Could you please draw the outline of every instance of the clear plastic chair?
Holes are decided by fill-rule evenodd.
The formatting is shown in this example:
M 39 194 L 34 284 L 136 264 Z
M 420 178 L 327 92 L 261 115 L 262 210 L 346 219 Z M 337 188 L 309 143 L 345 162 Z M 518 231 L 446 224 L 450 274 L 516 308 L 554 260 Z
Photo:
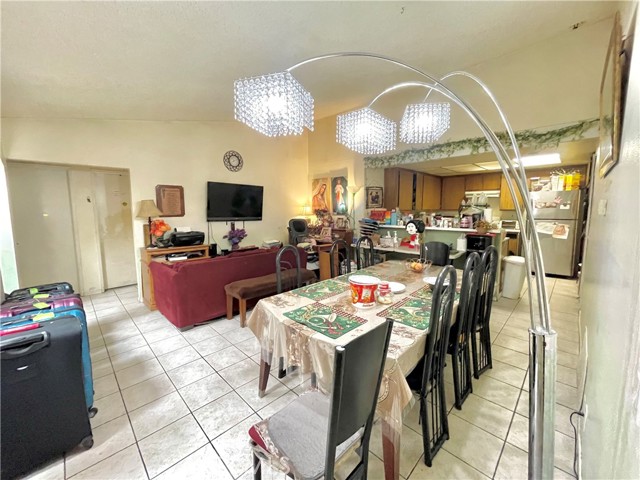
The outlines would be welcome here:
M 329 252 L 330 256 L 330 266 L 331 278 L 351 272 L 351 260 L 350 247 L 345 240 L 339 239 L 334 241 Z M 335 262 L 337 259 L 338 261 L 336 266 Z
M 355 246 L 356 264 L 358 270 L 374 265 L 375 257 L 372 238 L 363 236 L 357 240 Z

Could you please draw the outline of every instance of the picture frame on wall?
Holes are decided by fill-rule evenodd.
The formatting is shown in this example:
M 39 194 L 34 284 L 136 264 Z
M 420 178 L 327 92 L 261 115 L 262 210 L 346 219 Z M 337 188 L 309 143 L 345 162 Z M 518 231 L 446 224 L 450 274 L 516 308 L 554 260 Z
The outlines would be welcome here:
M 156 195 L 156 204 L 163 213 L 162 217 L 181 217 L 185 215 L 184 194 L 184 187 L 177 185 L 156 185 L 155 189 Z
M 381 208 L 383 205 L 383 187 L 373 186 L 375 187 L 366 187 L 366 209 L 373 208 Z
M 600 87 L 599 145 L 598 152 L 599 175 L 602 179 L 608 174 L 618 161 L 620 145 L 622 92 L 622 61 L 623 57 L 622 46 L 622 31 L 619 13 L 616 13 L 612 30 Z

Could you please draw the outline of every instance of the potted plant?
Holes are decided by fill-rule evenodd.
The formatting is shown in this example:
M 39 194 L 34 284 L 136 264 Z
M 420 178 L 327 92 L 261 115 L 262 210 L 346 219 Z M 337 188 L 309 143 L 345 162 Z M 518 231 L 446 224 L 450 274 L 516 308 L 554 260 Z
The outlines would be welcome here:
M 223 236 L 223 238 L 228 239 L 231 244 L 233 250 L 239 249 L 239 244 L 247 235 L 245 229 L 238 229 L 232 228 L 227 235 Z
M 478 234 L 484 234 L 488 232 L 488 231 L 496 228 L 498 227 L 494 224 L 483 219 L 476 221 L 473 226 L 476 230 Z

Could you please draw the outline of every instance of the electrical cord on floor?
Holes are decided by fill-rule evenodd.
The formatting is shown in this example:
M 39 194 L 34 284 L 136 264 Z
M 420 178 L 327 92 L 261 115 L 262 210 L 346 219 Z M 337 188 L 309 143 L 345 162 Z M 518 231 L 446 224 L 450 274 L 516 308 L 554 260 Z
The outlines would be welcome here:
M 575 477 L 578 478 L 578 475 L 576 467 L 577 461 L 577 441 L 578 443 L 577 434 L 577 428 L 574 424 L 573 421 L 573 417 L 574 415 L 578 415 L 582 417 L 584 417 L 584 413 L 577 411 L 575 411 L 570 414 L 570 423 L 574 430 L 574 454 L 573 469 Z

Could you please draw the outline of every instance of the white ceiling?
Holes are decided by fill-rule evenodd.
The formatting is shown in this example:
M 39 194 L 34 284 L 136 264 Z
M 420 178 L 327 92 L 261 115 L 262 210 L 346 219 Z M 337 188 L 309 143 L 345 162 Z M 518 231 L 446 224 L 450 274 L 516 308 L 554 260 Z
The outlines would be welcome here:
M 463 69 L 567 32 L 575 23 L 591 23 L 611 16 L 617 7 L 615 2 L 547 2 L 531 1 L 495 2 L 78 2 L 1 2 L 2 78 L 2 117 L 133 119 L 144 120 L 233 120 L 232 82 L 238 78 L 280 71 L 310 56 L 337 51 L 368 51 L 392 56 L 437 75 L 456 69 Z M 362 105 L 387 86 L 408 78 L 397 67 L 366 59 L 326 60 L 323 65 L 311 64 L 296 70 L 296 77 L 312 92 L 316 101 L 316 118 L 321 118 Z

